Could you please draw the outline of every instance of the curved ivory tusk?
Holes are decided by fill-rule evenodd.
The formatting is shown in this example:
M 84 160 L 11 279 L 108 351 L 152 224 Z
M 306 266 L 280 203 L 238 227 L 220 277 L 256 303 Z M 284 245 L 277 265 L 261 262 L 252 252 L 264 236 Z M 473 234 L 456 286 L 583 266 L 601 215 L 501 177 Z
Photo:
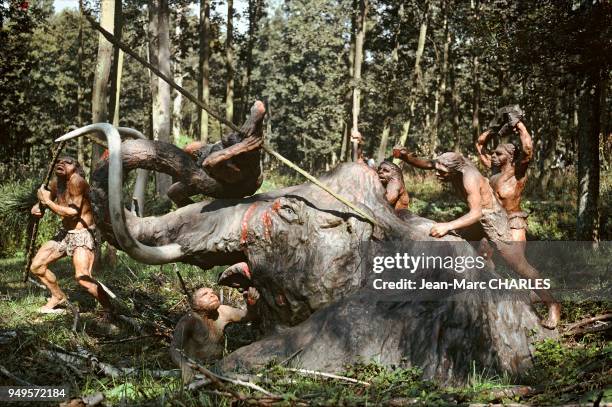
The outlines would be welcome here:
M 147 246 L 134 239 L 126 225 L 124 209 L 122 199 L 122 191 L 123 173 L 121 151 L 121 141 L 119 133 L 113 126 L 107 123 L 95 123 L 72 131 L 55 140 L 57 142 L 68 140 L 92 132 L 99 132 L 104 134 L 107 140 L 109 153 L 109 168 L 108 191 L 109 208 L 112 227 L 116 238 L 123 250 L 136 260 L 149 264 L 163 264 L 177 261 L 183 254 L 179 244 L 170 244 L 162 246 Z
M 142 217 L 144 213 L 146 188 L 149 171 L 144 169 L 137 169 L 137 176 L 132 196 L 131 212 L 137 216 Z M 118 132 L 122 136 L 147 140 L 147 137 L 139 131 L 135 129 L 124 127 L 117 127 Z

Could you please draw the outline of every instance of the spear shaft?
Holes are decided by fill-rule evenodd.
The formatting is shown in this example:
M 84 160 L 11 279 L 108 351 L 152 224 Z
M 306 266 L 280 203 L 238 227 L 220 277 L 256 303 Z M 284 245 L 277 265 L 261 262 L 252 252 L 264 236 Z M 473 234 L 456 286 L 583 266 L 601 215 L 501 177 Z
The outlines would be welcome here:
M 33 259 L 35 251 L 39 225 L 42 216 L 31 219 L 31 231 L 26 253 L 26 265 L 24 271 L 24 276 L 23 281 L 24 283 L 28 281 L 28 275 Z M 48 169 L 43 183 L 45 188 L 48 190 L 51 179 L 53 175 L 55 166 L 66 142 L 61 142 L 56 145 L 53 153 L 51 163 Z M 42 205 L 38 205 L 43 216 L 46 208 L 46 207 Z

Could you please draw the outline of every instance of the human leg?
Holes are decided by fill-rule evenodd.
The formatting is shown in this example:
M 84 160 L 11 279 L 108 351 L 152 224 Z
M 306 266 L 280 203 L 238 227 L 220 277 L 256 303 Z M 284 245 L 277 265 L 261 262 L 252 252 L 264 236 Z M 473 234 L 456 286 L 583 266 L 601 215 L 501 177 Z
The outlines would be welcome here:
M 30 271 L 39 278 L 44 285 L 48 288 L 51 293 L 51 297 L 45 305 L 39 309 L 43 312 L 50 311 L 58 305 L 66 301 L 67 296 L 58 285 L 56 275 L 47 267 L 51 264 L 66 255 L 60 242 L 52 240 L 42 245 L 34 257 Z
M 95 258 L 94 251 L 86 247 L 76 247 L 73 252 L 73 263 L 75 270 L 75 277 L 78 283 L 88 291 L 102 306 L 105 310 L 110 311 L 111 309 L 110 299 L 100 284 L 94 279 L 91 274 Z
M 522 277 L 533 281 L 541 278 L 539 273 L 526 259 L 524 253 L 525 247 L 523 242 L 506 243 L 497 244 L 497 248 L 502 256 L 515 272 Z M 540 323 L 548 329 L 554 329 L 560 320 L 561 306 L 552 296 L 548 290 L 533 290 L 548 307 L 548 317 Z

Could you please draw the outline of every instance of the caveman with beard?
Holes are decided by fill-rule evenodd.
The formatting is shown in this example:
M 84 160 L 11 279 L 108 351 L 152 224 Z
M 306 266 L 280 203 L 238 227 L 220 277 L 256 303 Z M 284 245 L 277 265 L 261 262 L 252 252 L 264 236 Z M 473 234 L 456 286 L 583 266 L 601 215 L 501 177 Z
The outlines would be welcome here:
M 383 161 L 378 167 L 377 173 L 380 181 L 385 188 L 385 197 L 388 203 L 397 211 L 409 208 L 409 196 L 406 190 L 403 179 L 403 175 L 400 167 L 393 163 L 388 161 Z
M 498 110 L 495 118 L 491 123 L 488 129 L 479 136 L 476 145 L 480 160 L 487 168 L 494 170 L 490 178 L 490 184 L 497 198 L 508 214 L 508 219 L 513 241 L 522 242 L 526 241 L 527 218 L 528 214 L 521 210 L 521 196 L 527 181 L 527 169 L 533 155 L 533 146 L 530 134 L 522 121 L 523 114 L 519 106 L 507 106 Z M 514 144 L 507 143 L 498 145 L 492 154 L 486 151 L 487 144 L 496 133 L 502 136 L 513 133 L 518 133 L 521 144 L 520 152 Z
M 430 235 L 434 237 L 442 237 L 452 230 L 464 229 L 479 223 L 482 228 L 480 238 L 486 238 L 498 251 L 515 272 L 524 278 L 535 280 L 541 278 L 538 271 L 527 262 L 524 253 L 524 245 L 512 244 L 512 236 L 509 226 L 506 212 L 497 199 L 488 181 L 476 168 L 471 162 L 458 153 L 452 152 L 445 153 L 432 160 L 419 158 L 409 153 L 405 147 L 394 147 L 393 155 L 418 168 L 429 170 L 435 170 L 437 178 L 443 182 L 451 182 L 460 196 L 466 200 L 469 209 L 468 213 L 450 222 L 434 224 L 430 231 Z M 560 306 L 547 290 L 534 290 L 537 294 L 548 307 L 548 318 L 540 322 L 545 328 L 554 329 L 560 320 Z
M 91 277 L 98 242 L 95 237 L 95 227 L 90 200 L 88 195 L 89 187 L 80 163 L 71 157 L 60 157 L 55 167 L 55 178 L 51 183 L 48 191 L 43 185 L 37 192 L 39 202 L 31 208 L 32 216 L 42 217 L 41 205 L 46 207 L 62 218 L 62 228 L 53 239 L 43 244 L 36 254 L 32 262 L 31 270 L 51 292 L 51 297 L 45 305 L 38 310 L 42 313 L 49 313 L 60 312 L 55 308 L 66 301 L 67 297 L 58 285 L 56 276 L 47 266 L 66 256 L 72 256 L 76 280 L 83 287 L 99 302 L 106 311 L 112 311 L 109 298 L 99 283 Z

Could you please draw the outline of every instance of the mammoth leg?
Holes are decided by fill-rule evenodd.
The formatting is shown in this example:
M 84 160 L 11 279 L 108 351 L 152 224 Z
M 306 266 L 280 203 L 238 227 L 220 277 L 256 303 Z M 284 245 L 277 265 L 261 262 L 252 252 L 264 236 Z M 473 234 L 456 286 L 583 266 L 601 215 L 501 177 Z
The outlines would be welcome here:
M 258 152 L 263 144 L 263 121 L 265 114 L 265 107 L 261 101 L 256 101 L 251 108 L 250 115 L 241 128 L 241 133 L 232 133 L 224 137 L 222 141 L 223 149 L 210 153 L 204 160 L 202 165 L 206 172 L 210 174 L 213 178 L 227 182 L 236 182 L 246 176 L 257 176 L 260 174 L 246 173 L 241 173 L 241 159 L 248 160 L 254 158 L 259 159 L 259 154 L 254 157 L 238 157 L 247 153 Z
M 199 193 L 197 192 L 199 191 L 181 182 L 176 182 L 172 184 L 167 193 L 167 196 L 179 207 L 184 207 L 195 202 L 189 197 Z

